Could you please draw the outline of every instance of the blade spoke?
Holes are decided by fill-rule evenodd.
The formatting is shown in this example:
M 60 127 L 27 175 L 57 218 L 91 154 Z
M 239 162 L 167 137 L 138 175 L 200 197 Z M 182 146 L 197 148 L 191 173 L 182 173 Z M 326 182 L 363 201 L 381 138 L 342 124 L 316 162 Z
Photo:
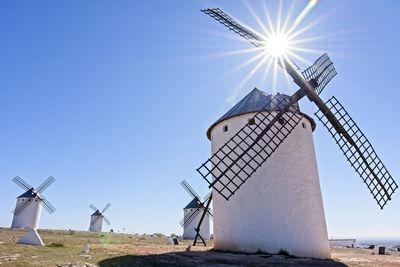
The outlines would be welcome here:
M 103 209 L 101 213 L 103 214 L 107 209 L 108 211 L 108 209 L 111 205 L 109 202 Z
M 315 79 L 316 83 L 315 90 L 318 95 L 322 92 L 325 87 L 329 82 L 337 73 L 332 62 L 327 54 L 328 53 L 325 53 L 319 58 L 308 68 L 302 72 L 303 77 L 307 80 Z
M 188 214 L 190 216 L 185 216 L 186 218 L 184 220 L 183 227 L 185 227 L 185 228 L 190 225 L 199 214 L 200 212 L 200 207 L 196 209 L 192 212 Z
M 180 183 L 181 185 L 188 193 L 191 197 L 196 198 L 199 200 L 201 199 L 199 195 L 196 192 L 189 184 L 186 180 L 184 180 Z
M 315 114 L 328 130 L 351 165 L 360 176 L 366 185 L 381 209 L 382 209 L 391 198 L 392 195 L 398 187 L 396 183 L 383 164 L 369 141 L 337 99 L 333 97 L 327 101 L 326 104 L 333 114 L 335 118 L 331 118 L 319 110 Z M 343 133 L 336 130 L 334 126 L 337 121 L 340 123 L 345 132 Z
M 54 177 L 51 176 L 47 178 L 36 190 L 37 193 L 41 193 L 45 190 L 55 181 Z
M 203 12 L 216 20 L 223 25 L 229 29 L 233 31 L 247 40 L 252 44 L 257 47 L 258 47 L 262 46 L 265 42 L 264 38 L 261 37 L 261 36 L 247 28 L 241 25 L 228 15 L 220 9 L 218 8 L 214 8 L 212 9 L 208 9 L 200 10 Z
M 42 202 L 43 200 L 42 204 L 43 202 L 43 207 L 51 214 L 56 210 L 54 206 L 45 198 L 42 196 L 41 195 Z
M 107 217 L 103 215 L 103 218 L 107 225 L 110 225 L 111 224 Z
M 18 176 L 17 176 L 13 178 L 12 181 L 22 188 L 24 190 L 29 190 L 33 188 L 33 187 L 24 180 Z
M 203 203 L 206 203 L 211 196 L 212 192 L 210 191 L 203 199 Z
M 179 224 L 183 227 L 185 224 L 185 223 L 189 217 L 191 217 L 193 214 L 194 212 L 195 214 L 196 210 L 191 210 L 190 212 L 186 214 L 182 220 L 181 220 Z

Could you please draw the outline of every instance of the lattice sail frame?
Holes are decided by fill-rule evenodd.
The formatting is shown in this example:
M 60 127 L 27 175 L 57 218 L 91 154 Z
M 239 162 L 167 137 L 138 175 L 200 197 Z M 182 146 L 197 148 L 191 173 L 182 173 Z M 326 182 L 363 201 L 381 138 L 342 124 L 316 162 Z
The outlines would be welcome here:
M 334 96 L 325 103 L 342 125 L 347 132 L 355 142 L 358 149 L 347 141 L 343 135 L 337 132 L 330 122 L 320 110 L 315 113 L 315 114 L 324 126 L 325 126 L 336 142 L 346 158 L 354 169 L 360 176 L 366 185 L 381 209 L 382 209 L 398 187 L 396 183 L 383 164 L 369 141 L 350 116 L 338 100 Z M 362 159 L 365 158 L 368 164 Z
M 205 162 L 197 169 L 200 175 L 219 193 L 227 200 L 232 196 L 263 163 L 267 160 L 299 123 L 303 116 L 295 111 L 282 110 L 270 112 L 263 110 L 273 103 L 277 108 L 284 106 L 288 109 L 293 107 L 288 104 L 288 100 L 280 95 L 271 96 L 271 101 L 266 104 L 262 111 L 256 113 L 253 118 L 255 122 L 254 126 L 247 124 L 243 127 L 221 147 Z
M 305 79 L 305 80 L 309 80 L 314 79 L 316 82 L 315 90 L 318 95 L 322 92 L 325 87 L 330 81 L 333 77 L 337 75 L 337 73 L 332 61 L 330 59 L 326 52 L 321 57 L 316 60 L 311 66 L 302 72 L 302 74 Z
M 204 13 L 208 15 L 216 20 L 228 28 L 244 38 L 254 45 L 254 46 L 259 47 L 265 44 L 265 40 L 260 36 L 246 28 L 241 25 L 228 15 L 220 9 L 218 8 L 210 8 L 212 9 L 208 9 L 200 10 Z

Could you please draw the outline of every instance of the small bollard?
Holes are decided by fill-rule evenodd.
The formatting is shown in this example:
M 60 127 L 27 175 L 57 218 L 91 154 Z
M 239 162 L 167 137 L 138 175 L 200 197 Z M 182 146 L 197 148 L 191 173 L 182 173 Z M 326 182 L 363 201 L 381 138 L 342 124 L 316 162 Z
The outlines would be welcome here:
M 89 241 L 86 241 L 88 242 L 84 243 L 83 248 L 83 253 L 88 254 L 89 252 Z

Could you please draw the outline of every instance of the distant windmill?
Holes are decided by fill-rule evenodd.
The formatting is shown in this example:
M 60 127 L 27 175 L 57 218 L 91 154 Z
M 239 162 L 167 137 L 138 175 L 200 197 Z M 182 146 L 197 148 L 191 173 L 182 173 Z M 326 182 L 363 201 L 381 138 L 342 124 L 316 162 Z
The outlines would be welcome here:
M 111 205 L 109 202 L 101 211 L 94 206 L 92 205 L 88 206 L 95 212 L 91 215 L 89 231 L 92 232 L 102 232 L 103 220 L 105 221 L 107 225 L 110 225 L 110 221 L 104 215 L 104 213 Z
M 206 203 L 209 203 L 211 199 L 211 192 L 204 197 L 202 201 L 199 195 L 195 191 L 189 184 L 186 180 L 181 181 L 181 185 L 186 191 L 193 199 L 189 203 L 184 209 L 184 217 L 180 223 L 184 230 L 183 234 L 183 238 L 188 239 L 195 239 L 200 238 L 205 245 L 205 240 L 209 240 L 210 236 L 210 220 L 213 216 L 211 211 L 208 206 L 203 205 Z M 197 243 L 195 241 L 194 245 Z
M 311 66 L 299 74 L 293 62 L 285 56 L 277 62 L 293 79 L 300 88 L 291 96 L 281 94 L 267 95 L 256 88 L 210 127 L 207 134 L 212 143 L 212 156 L 197 169 L 213 190 L 214 230 L 215 237 L 214 248 L 220 250 L 252 252 L 262 251 L 277 253 L 282 250 L 297 256 L 320 258 L 330 258 L 330 253 L 312 134 L 315 124 L 313 119 L 300 111 L 298 101 L 306 97 L 318 107 L 317 117 L 328 130 L 351 165 L 360 176 L 380 208 L 384 207 L 391 198 L 398 186 L 377 155 L 371 144 L 335 96 L 324 103 L 319 95 L 332 78 L 336 75 L 336 71 L 328 55 L 324 54 Z M 263 51 L 268 50 L 265 38 L 241 25 L 219 8 L 201 10 Z
M 13 217 L 11 228 L 31 228 L 35 229 L 38 228 L 42 207 L 42 206 L 51 214 L 56 210 L 51 203 L 43 196 L 43 192 L 56 180 L 51 176 L 47 179 L 38 187 L 36 189 L 30 185 L 28 183 L 18 176 L 17 176 L 11 180 L 22 188 L 25 192 L 17 198 L 16 208 L 12 212 L 14 216 Z

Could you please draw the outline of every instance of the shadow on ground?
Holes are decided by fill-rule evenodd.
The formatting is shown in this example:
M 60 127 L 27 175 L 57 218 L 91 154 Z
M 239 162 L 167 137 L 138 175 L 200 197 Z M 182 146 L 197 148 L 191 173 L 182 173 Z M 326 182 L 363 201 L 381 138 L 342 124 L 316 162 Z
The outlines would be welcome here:
M 345 264 L 331 260 L 321 260 L 305 258 L 300 258 L 288 257 L 280 255 L 256 254 L 242 254 L 226 253 L 210 251 L 201 251 L 196 252 L 193 251 L 189 252 L 174 252 L 152 255 L 128 255 L 111 258 L 103 260 L 97 264 L 101 267 L 107 267 L 116 266 L 120 267 L 143 266 L 171 267 L 194 266 L 218 266 L 222 267 L 231 266 L 249 266 L 253 267 L 266 266 L 289 266 L 304 267 L 308 266 L 333 267 L 345 267 Z

